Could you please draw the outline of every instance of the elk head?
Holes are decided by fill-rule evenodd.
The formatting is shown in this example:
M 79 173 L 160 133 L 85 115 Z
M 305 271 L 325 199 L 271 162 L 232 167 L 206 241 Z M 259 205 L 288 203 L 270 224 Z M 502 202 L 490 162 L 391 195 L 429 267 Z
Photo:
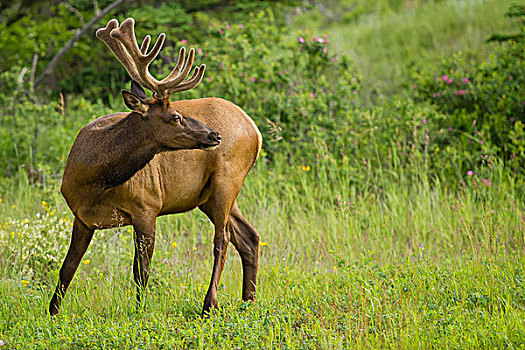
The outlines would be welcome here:
M 139 49 L 134 32 L 134 22 L 133 18 L 128 18 L 119 26 L 118 21 L 114 19 L 110 20 L 105 28 L 98 29 L 96 36 L 104 41 L 124 67 L 132 79 L 131 91 L 122 90 L 125 105 L 135 113 L 141 116 L 144 127 L 152 133 L 151 137 L 155 140 L 160 148 L 165 150 L 201 148 L 206 149 L 212 149 L 220 145 L 221 139 L 219 133 L 208 127 L 203 123 L 189 116 L 184 116 L 170 105 L 170 93 L 188 90 L 198 85 L 202 79 L 205 69 L 205 64 L 196 67 L 191 77 L 186 79 L 193 64 L 195 51 L 192 47 L 189 52 L 188 58 L 185 62 L 185 47 L 181 48 L 176 66 L 167 77 L 159 81 L 150 74 L 148 67 L 160 51 L 165 39 L 165 34 L 161 33 L 151 51 L 147 53 L 151 38 L 148 34 Z M 153 97 L 148 100 L 143 87 L 153 91 Z

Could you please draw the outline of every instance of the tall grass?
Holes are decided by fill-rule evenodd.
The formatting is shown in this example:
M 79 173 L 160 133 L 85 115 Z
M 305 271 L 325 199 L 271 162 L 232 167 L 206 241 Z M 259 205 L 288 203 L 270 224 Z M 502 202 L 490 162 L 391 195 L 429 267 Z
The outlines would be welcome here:
M 156 248 L 148 297 L 143 309 L 135 311 L 131 269 L 132 255 L 131 231 L 128 227 L 97 232 L 65 300 L 61 314 L 53 320 L 44 313 L 58 274 L 59 265 L 67 250 L 71 216 L 60 199 L 49 194 L 57 192 L 57 182 L 49 183 L 42 189 L 18 183 L 19 189 L 25 195 L 5 196 L 0 207 L 3 220 L 0 230 L 0 311 L 0 340 L 12 348 L 217 348 L 412 348 L 445 347 L 468 348 L 525 346 L 525 281 L 523 273 L 525 221 L 522 198 L 516 198 L 512 180 L 495 181 L 490 187 L 473 181 L 454 188 L 424 178 L 408 179 L 399 171 L 395 182 L 387 175 L 374 177 L 356 186 L 343 170 L 324 164 L 289 164 L 285 161 L 269 164 L 261 158 L 247 180 L 239 198 L 240 208 L 261 235 L 258 299 L 254 304 L 240 302 L 241 274 L 240 259 L 231 246 L 221 282 L 219 297 L 220 309 L 208 319 L 200 319 L 199 314 L 212 266 L 212 226 L 202 213 L 196 212 L 159 218 Z M 51 248 L 49 261 L 34 260 L 23 252 L 46 244 Z

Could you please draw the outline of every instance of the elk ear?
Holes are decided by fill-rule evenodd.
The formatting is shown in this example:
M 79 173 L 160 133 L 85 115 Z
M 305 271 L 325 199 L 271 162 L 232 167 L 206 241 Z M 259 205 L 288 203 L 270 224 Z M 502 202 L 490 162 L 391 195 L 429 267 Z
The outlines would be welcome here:
M 141 98 L 133 93 L 126 90 L 122 90 L 122 94 L 123 96 L 124 102 L 128 108 L 144 116 L 147 111 L 149 110 L 150 106 Z
M 141 85 L 136 82 L 137 81 L 132 80 L 131 83 L 131 93 L 135 95 L 144 100 L 148 99 L 147 98 L 145 90 L 143 89 Z

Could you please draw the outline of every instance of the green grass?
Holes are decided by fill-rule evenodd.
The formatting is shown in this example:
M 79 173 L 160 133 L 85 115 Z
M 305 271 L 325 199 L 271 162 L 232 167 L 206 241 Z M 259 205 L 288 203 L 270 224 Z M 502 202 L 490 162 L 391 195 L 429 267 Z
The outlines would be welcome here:
M 484 41 L 495 32 L 503 33 L 517 31 L 515 24 L 503 15 L 510 5 L 517 2 L 513 0 L 474 0 L 468 1 L 446 0 L 448 1 L 430 2 L 398 12 L 391 12 L 381 15 L 376 14 L 364 15 L 357 22 L 349 23 L 333 23 L 323 28 L 313 29 L 320 31 L 328 31 L 337 51 L 348 54 L 353 58 L 366 83 L 363 87 L 365 98 L 390 96 L 400 92 L 401 85 L 407 83 L 409 67 L 432 65 L 438 63 L 441 57 L 449 56 L 456 52 L 461 51 L 477 60 L 487 57 L 492 47 Z
M 51 319 L 45 312 L 68 244 L 71 216 L 59 196 L 56 182 L 48 183 L 44 189 L 21 184 L 15 192 L 5 183 L 0 213 L 2 218 L 0 234 L 0 338 L 7 348 L 74 348 L 105 349 L 153 348 L 282 349 L 399 348 L 523 348 L 525 344 L 525 221 L 522 198 L 515 198 L 512 180 L 495 181 L 490 187 L 468 181 L 456 191 L 438 183 L 400 177 L 397 184 L 375 178 L 357 186 L 349 184 L 347 175 L 338 169 L 320 165 L 306 172 L 300 163 L 291 167 L 282 162 L 271 168 L 261 159 L 247 180 L 240 197 L 240 207 L 261 235 L 258 299 L 255 303 L 240 302 L 241 276 L 240 258 L 231 246 L 219 289 L 219 310 L 208 319 L 200 319 L 200 313 L 212 266 L 212 227 L 203 214 L 196 212 L 160 218 L 158 222 L 158 236 L 147 300 L 142 310 L 135 311 L 131 269 L 132 255 L 131 233 L 128 227 L 97 232 L 74 279 L 58 317 Z

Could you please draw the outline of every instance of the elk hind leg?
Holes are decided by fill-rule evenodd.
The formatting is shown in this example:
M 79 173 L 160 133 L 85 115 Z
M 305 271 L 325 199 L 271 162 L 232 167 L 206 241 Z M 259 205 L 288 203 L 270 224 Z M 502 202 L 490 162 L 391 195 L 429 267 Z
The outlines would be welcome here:
M 242 300 L 255 300 L 258 266 L 258 256 L 260 236 L 250 224 L 246 220 L 235 203 L 230 215 L 230 219 L 228 223 L 228 227 L 231 233 L 231 241 L 240 255 L 243 269 L 243 279 Z
M 76 271 L 82 258 L 84 255 L 90 243 L 93 236 L 94 230 L 89 228 L 77 218 L 74 218 L 73 228 L 70 246 L 59 273 L 59 281 L 50 303 L 49 308 L 50 315 L 53 316 L 59 312 L 61 301 L 65 294 Z
M 218 286 L 225 262 L 227 249 L 230 239 L 230 233 L 226 228 L 229 218 L 229 214 L 237 193 L 225 191 L 217 191 L 211 199 L 199 207 L 210 219 L 213 223 L 215 227 L 214 242 L 214 261 L 210 283 L 204 302 L 202 314 L 204 315 L 212 309 L 217 307 L 217 296 Z

